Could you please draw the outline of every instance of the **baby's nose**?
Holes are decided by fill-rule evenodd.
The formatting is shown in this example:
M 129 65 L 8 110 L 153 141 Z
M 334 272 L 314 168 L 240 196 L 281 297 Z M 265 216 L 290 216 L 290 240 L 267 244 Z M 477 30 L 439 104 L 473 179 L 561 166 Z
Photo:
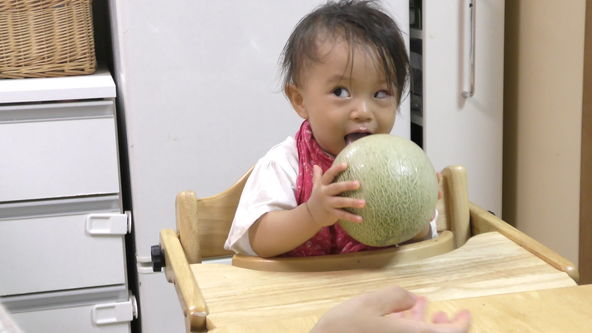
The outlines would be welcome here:
M 371 119 L 372 117 L 372 112 L 371 112 L 369 103 L 365 100 L 360 100 L 355 104 L 353 109 L 351 113 L 352 119 L 358 120 L 361 121 L 366 121 Z

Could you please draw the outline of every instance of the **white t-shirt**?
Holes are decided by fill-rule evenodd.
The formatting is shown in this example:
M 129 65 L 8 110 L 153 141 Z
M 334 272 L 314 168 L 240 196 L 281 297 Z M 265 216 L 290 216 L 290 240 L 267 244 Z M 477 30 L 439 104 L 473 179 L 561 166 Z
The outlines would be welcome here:
M 250 245 L 249 234 L 249 228 L 264 214 L 271 211 L 292 209 L 297 207 L 296 194 L 296 181 L 298 173 L 298 154 L 295 139 L 288 136 L 284 141 L 271 148 L 256 164 L 244 187 L 235 215 L 228 237 L 225 243 L 225 249 L 248 255 L 257 256 Z M 437 212 L 430 224 L 433 238 L 437 237 L 437 230 L 436 226 Z

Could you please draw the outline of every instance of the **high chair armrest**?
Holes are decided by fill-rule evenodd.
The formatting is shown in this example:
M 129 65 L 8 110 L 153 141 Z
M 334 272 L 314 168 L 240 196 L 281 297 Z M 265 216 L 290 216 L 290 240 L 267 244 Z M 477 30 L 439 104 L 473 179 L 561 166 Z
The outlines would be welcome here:
M 573 263 L 546 246 L 492 214 L 486 211 L 473 203 L 469 203 L 472 235 L 493 231 L 497 231 L 520 246 L 538 257 L 557 269 L 566 273 L 575 281 L 579 282 L 579 271 Z
M 165 268 L 165 273 L 167 280 L 175 285 L 182 307 L 185 316 L 186 328 L 187 332 L 197 332 L 205 330 L 206 324 L 206 317 L 208 313 L 208 309 L 202 294 L 185 255 L 177 234 L 173 229 L 163 229 L 160 233 L 160 240 L 161 246 L 164 252 L 166 265 Z
M 318 272 L 357 269 L 374 269 L 384 267 L 396 263 L 400 264 L 407 262 L 411 262 L 449 252 L 455 248 L 453 234 L 451 231 L 445 230 L 436 238 L 384 249 L 343 254 L 306 257 L 274 258 L 266 258 L 236 254 L 233 257 L 231 265 L 254 270 L 285 272 Z

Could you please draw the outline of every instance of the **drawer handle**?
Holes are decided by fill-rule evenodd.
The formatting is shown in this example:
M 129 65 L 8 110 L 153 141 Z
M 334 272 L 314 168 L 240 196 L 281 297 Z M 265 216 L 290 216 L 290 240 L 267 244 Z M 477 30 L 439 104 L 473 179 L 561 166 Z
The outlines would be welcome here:
M 131 219 L 130 215 L 127 211 L 125 214 L 110 213 L 90 214 L 86 216 L 86 230 L 89 235 L 125 235 L 131 231 Z
M 138 317 L 138 310 L 135 296 L 132 295 L 128 300 L 129 301 L 99 304 L 93 306 L 91 312 L 93 322 L 97 325 L 103 325 L 124 322 L 129 322 Z

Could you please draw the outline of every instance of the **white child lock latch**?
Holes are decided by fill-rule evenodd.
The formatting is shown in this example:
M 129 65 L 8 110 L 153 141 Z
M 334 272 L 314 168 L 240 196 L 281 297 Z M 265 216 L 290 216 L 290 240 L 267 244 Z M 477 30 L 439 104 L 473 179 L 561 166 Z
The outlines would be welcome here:
M 125 214 L 113 213 L 104 213 L 88 214 L 86 217 L 86 231 L 92 235 L 125 235 L 131 231 L 131 218 L 130 214 L 126 212 Z
M 93 323 L 97 325 L 104 325 L 123 322 L 129 322 L 136 318 L 138 314 L 137 301 L 133 295 L 127 301 L 99 304 L 93 306 L 91 312 Z

